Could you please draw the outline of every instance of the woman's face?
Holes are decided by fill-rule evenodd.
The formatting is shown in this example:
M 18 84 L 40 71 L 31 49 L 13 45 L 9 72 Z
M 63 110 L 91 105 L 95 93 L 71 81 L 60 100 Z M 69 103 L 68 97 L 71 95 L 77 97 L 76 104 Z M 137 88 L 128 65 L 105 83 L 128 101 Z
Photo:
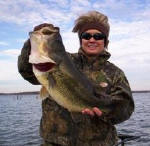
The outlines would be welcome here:
M 90 56 L 95 56 L 100 54 L 104 49 L 104 39 L 97 40 L 92 37 L 89 39 L 89 38 L 87 39 L 83 37 L 82 39 L 81 37 L 81 42 L 82 48 L 85 53 Z M 102 33 L 98 30 L 94 29 L 90 29 L 86 31 L 83 33 L 87 33 L 93 35 L 98 33 Z

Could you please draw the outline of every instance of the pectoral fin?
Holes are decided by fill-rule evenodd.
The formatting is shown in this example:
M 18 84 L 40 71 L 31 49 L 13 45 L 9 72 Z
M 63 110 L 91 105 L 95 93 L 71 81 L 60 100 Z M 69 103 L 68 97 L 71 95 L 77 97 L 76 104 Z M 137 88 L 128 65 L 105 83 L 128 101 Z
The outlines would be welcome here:
M 40 97 L 43 99 L 47 98 L 49 95 L 48 91 L 47 90 L 43 85 L 40 91 Z

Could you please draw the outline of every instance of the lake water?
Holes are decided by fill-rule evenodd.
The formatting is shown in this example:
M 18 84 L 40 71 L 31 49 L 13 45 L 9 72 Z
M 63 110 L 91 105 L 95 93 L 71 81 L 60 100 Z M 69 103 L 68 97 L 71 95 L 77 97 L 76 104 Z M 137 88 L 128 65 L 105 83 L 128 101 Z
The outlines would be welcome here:
M 12 95 L 0 95 L 0 146 L 39 146 L 42 142 L 42 140 L 39 135 L 39 129 L 41 114 L 41 100 L 36 96 L 38 95 L 18 95 L 20 96 Z M 125 146 L 150 146 L 150 116 L 149 112 L 150 106 L 150 93 L 134 93 L 133 95 L 135 102 L 136 107 L 135 110 L 134 114 L 132 116 L 129 120 L 118 125 L 117 126 L 118 133 L 132 135 L 136 136 L 140 136 L 140 138 L 126 143 Z

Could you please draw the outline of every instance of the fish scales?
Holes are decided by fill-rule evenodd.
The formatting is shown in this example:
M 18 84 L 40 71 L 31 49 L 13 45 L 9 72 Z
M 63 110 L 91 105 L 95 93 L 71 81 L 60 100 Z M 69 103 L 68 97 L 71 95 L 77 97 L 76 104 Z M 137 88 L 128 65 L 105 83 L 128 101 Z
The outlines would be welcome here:
M 69 108 L 71 112 L 72 110 L 78 112 L 82 110 L 84 108 L 91 108 L 92 96 L 90 101 L 83 99 L 86 98 L 84 99 L 88 98 L 86 97 L 91 95 L 86 95 L 88 94 L 87 93 L 86 89 L 81 86 L 82 85 L 68 76 L 61 73 L 61 71 L 60 71 L 52 74 L 53 79 L 55 80 L 55 84 L 54 87 L 49 86 L 49 88 L 51 88 L 51 90 L 49 89 L 47 90 L 52 91 L 50 93 L 55 99 L 55 100 L 64 107 L 67 107 L 68 110 Z M 58 96 L 59 94 L 59 98 L 56 97 L 56 92 Z M 59 103 L 61 101 L 63 101 L 63 103 Z M 84 98 L 82 97 L 84 96 Z M 63 99 L 60 99 L 61 98 Z

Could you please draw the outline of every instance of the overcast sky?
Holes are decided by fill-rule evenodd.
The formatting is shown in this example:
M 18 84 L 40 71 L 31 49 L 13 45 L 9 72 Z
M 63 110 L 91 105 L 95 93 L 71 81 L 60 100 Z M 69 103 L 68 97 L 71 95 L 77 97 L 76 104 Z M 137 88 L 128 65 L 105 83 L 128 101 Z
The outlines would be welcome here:
M 150 0 L 82 0 L 0 0 L 0 68 L 0 92 L 10 92 L 35 91 L 39 90 L 40 86 L 34 86 L 25 81 L 18 72 L 17 65 L 17 59 L 22 47 L 25 40 L 29 37 L 28 32 L 32 30 L 34 26 L 45 22 L 54 24 L 56 26 L 60 27 L 61 33 L 65 47 L 68 52 L 77 52 L 79 47 L 79 43 L 78 39 L 77 34 L 72 33 L 72 29 L 74 25 L 74 20 L 81 14 L 90 10 L 95 10 L 99 11 L 103 13 L 109 17 L 110 29 L 109 43 L 108 50 L 112 54 L 110 61 L 120 67 L 125 73 L 131 86 L 131 90 L 150 90 Z

